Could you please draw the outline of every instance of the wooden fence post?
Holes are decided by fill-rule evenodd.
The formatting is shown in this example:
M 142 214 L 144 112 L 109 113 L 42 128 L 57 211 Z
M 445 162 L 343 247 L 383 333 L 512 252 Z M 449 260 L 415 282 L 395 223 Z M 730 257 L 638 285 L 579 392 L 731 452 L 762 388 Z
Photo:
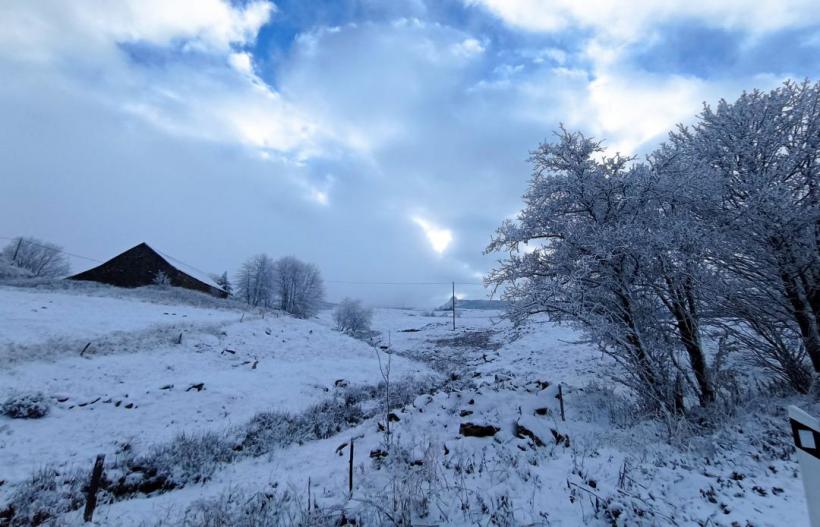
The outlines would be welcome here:
M 559 389 L 559 395 L 560 407 L 561 417 L 562 421 L 565 421 L 564 400 L 563 389 L 562 391 L 562 386 L 559 382 L 558 391 Z
M 102 476 L 105 455 L 100 453 L 96 458 L 88 488 L 86 504 L 83 516 L 84 522 L 91 522 L 93 518 L 93 514 L 96 506 L 97 498 L 97 493 Z
M 354 447 L 354 441 L 355 441 L 352 437 L 350 443 L 349 466 L 349 493 L 352 497 L 353 485 L 353 471 L 354 463 L 353 465 Z

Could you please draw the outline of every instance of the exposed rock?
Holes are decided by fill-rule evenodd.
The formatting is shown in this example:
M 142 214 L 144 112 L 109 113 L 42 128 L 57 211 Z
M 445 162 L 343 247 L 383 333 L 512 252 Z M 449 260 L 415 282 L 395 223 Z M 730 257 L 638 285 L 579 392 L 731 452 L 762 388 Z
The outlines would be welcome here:
M 197 391 L 202 391 L 204 388 L 204 383 L 195 383 L 188 387 L 185 391 L 187 392 L 195 389 Z
M 546 444 L 536 434 L 526 427 L 519 422 L 515 422 L 515 436 L 522 439 L 530 439 L 536 447 L 542 447 Z
M 465 417 L 473 414 L 474 412 L 470 410 L 461 410 L 459 414 L 461 417 Z
M 482 425 L 466 422 L 468 423 L 461 423 L 459 430 L 460 434 L 467 437 L 492 437 L 501 429 L 491 425 Z
M 388 454 L 386 451 L 379 449 L 375 449 L 370 452 L 369 457 L 375 459 L 380 459 L 384 458 L 388 456 Z
M 550 429 L 555 440 L 555 444 L 558 445 L 564 444 L 565 447 L 570 447 L 570 440 L 568 435 L 561 434 L 561 433 L 554 429 Z
M 389 422 L 396 422 L 400 421 L 400 419 L 395 413 L 391 412 L 390 412 L 387 417 Z
M 547 416 L 551 415 L 551 411 L 546 407 L 541 407 L 543 408 L 538 408 L 534 410 L 534 414 L 541 416 Z

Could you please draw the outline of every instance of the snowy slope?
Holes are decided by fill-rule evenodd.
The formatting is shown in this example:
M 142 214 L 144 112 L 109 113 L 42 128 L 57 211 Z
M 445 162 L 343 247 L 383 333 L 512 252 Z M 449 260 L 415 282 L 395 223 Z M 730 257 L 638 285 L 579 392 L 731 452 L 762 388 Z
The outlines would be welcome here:
M 578 335 L 547 323 L 531 328 L 511 341 L 513 330 L 484 313 L 459 318 L 457 332 L 452 332 L 448 320 L 406 310 L 378 310 L 374 325 L 389 332 L 396 351 L 426 357 L 442 368 L 453 365 L 470 380 L 424 397 L 396 413 L 392 461 L 375 462 L 370 453 L 384 448 L 385 437 L 371 421 L 332 438 L 284 449 L 264 458 L 246 460 L 225 468 L 206 484 L 144 499 L 124 501 L 103 509 L 101 524 L 129 526 L 166 519 L 164 525 L 173 525 L 198 507 L 220 504 L 239 502 L 260 491 L 272 496 L 284 489 L 298 500 L 309 483 L 320 508 L 337 517 L 342 506 L 350 517 L 360 513 L 372 522 L 383 523 L 398 490 L 404 499 L 418 498 L 416 524 L 459 525 L 487 524 L 491 518 L 499 525 L 741 525 L 807 525 L 805 501 L 789 441 L 783 406 L 793 400 L 749 402 L 746 409 L 726 418 L 726 428 L 699 437 L 681 432 L 670 442 L 662 423 L 624 418 L 623 426 L 612 421 L 620 400 L 607 388 L 606 369 L 611 367 L 595 349 L 573 343 Z M 336 453 L 337 446 L 356 436 L 354 499 L 347 496 L 346 455 Z M 500 430 L 491 438 L 464 437 L 459 431 L 461 423 L 497 426 Z M 556 384 L 564 385 L 567 420 L 561 421 Z M 542 446 L 516 429 L 519 424 L 539 438 Z M 473 338 L 488 331 L 494 334 L 490 342 Z M 464 348 L 462 336 L 481 345 Z
M 244 422 L 261 410 L 298 411 L 327 397 L 337 380 L 343 379 L 352 384 L 373 384 L 380 379 L 373 348 L 314 323 L 285 316 L 248 316 L 241 323 L 236 312 L 164 306 L 126 300 L 54 294 L 51 304 L 42 295 L 3 290 L 4 300 L 15 299 L 16 304 L 3 303 L 3 309 L 16 323 L 5 322 L 5 340 L 38 338 L 34 329 L 44 323 L 52 335 L 70 335 L 87 329 L 99 335 L 121 326 L 119 321 L 129 314 L 123 326 L 132 329 L 151 327 L 168 316 L 163 313 L 187 314 L 189 320 L 209 323 L 201 329 L 188 325 L 178 345 L 176 334 L 159 342 L 140 332 L 149 345 L 141 348 L 133 343 L 127 352 L 99 356 L 77 353 L 54 360 L 28 360 L 0 370 L 0 398 L 15 391 L 42 391 L 53 402 L 52 412 L 43 419 L 25 420 L 0 417 L 0 463 L 5 481 L 15 482 L 29 475 L 35 468 L 49 464 L 87 464 L 99 453 L 111 454 L 127 443 L 136 448 L 169 440 L 181 432 L 196 433 L 211 429 L 222 430 Z M 426 366 L 398 357 L 393 365 L 396 377 L 430 373 Z M 32 314 L 29 306 L 42 303 L 50 307 Z M 201 390 L 191 386 L 205 383 Z M 51 317 L 45 322 L 38 316 Z
M 240 319 L 241 313 L 236 310 L 205 309 L 181 304 L 171 306 L 125 298 L 79 295 L 81 294 L 6 287 L 0 287 L 0 359 L 3 364 L 10 362 L 29 359 L 25 352 L 36 350 L 35 354 L 53 355 L 58 349 L 74 350 L 78 355 L 85 343 L 104 336 L 118 335 L 149 330 L 206 324 L 216 324 Z M 47 343 L 52 345 L 52 350 L 41 350 Z
M 725 415 L 719 428 L 697 432 L 634 416 L 606 374 L 614 366 L 595 349 L 579 343 L 573 331 L 542 322 L 520 332 L 506 325 L 496 312 L 462 312 L 454 332 L 449 318 L 403 309 L 379 309 L 373 318 L 381 343 L 391 343 L 394 380 L 439 371 L 437 388 L 396 410 L 389 439 L 383 432 L 379 415 L 327 438 L 282 446 L 257 457 L 244 456 L 218 466 L 209 480 L 101 505 L 94 523 L 108 526 L 197 525 L 197 510 L 227 515 L 260 494 L 265 508 L 289 514 L 286 526 L 307 510 L 304 498 L 309 483 L 315 514 L 332 525 L 344 514 L 368 524 L 383 524 L 406 508 L 414 524 L 435 525 L 712 525 L 807 525 L 805 501 L 790 440 L 784 407 L 795 402 L 818 414 L 819 404 L 796 396 L 767 398 L 751 393 Z M 373 348 L 334 332 L 329 311 L 312 322 L 284 317 L 236 321 L 185 333 L 181 345 L 170 342 L 134 353 L 26 362 L 3 372 L 2 387 L 40 387 L 52 395 L 68 395 L 44 420 L 21 422 L 0 418 L 0 466 L 9 467 L 9 483 L 0 488 L 0 503 L 33 468 L 48 462 L 88 468 L 95 453 L 115 453 L 126 440 L 136 451 L 167 442 L 178 432 L 224 431 L 247 422 L 257 412 L 273 408 L 300 412 L 313 403 L 335 397 L 335 380 L 374 385 L 380 378 Z M 347 448 L 338 448 L 355 436 L 353 496 L 347 490 Z M 467 423 L 498 428 L 493 437 L 465 437 L 460 428 Z M 66 523 L 81 525 L 81 510 L 62 515 Z M 565 395 L 565 421 L 560 418 L 559 383 Z M 203 381 L 203 391 L 185 389 Z

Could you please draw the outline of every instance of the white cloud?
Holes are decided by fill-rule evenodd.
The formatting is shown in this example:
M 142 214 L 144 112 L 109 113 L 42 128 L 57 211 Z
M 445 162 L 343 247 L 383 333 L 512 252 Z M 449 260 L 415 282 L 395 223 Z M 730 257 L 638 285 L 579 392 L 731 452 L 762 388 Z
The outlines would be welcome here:
M 0 19 L 4 20 L 0 28 L 0 53 L 13 53 L 25 58 L 47 60 L 82 50 L 96 55 L 110 53 L 117 43 L 141 42 L 162 46 L 178 42 L 192 49 L 227 52 L 232 45 L 243 45 L 254 40 L 260 27 L 268 21 L 276 8 L 272 3 L 262 0 L 255 0 L 242 7 L 234 6 L 227 0 L 122 0 L 115 2 L 96 0 L 80 2 L 65 2 L 58 0 L 31 2 L 14 0 L 0 4 Z
M 494 13 L 510 25 L 530 31 L 555 32 L 572 27 L 591 28 L 617 40 L 633 41 L 646 36 L 649 29 L 658 24 L 675 20 L 696 19 L 710 26 L 744 30 L 754 33 L 768 32 L 789 27 L 805 27 L 820 21 L 820 11 L 815 0 L 763 0 L 751 2 L 747 0 L 631 0 L 627 2 L 607 0 L 464 0 L 469 5 L 481 5 Z
M 235 69 L 241 73 L 248 75 L 253 75 L 253 69 L 252 60 L 250 54 L 245 52 L 239 52 L 237 53 L 233 53 L 229 55 L 229 64 Z
M 415 216 L 411 220 L 422 229 L 434 251 L 439 254 L 443 254 L 453 240 L 453 233 L 448 229 L 439 227 L 427 220 L 421 217 Z
M 699 110 L 702 103 L 714 88 L 699 79 L 679 76 L 657 77 L 646 75 L 623 76 L 607 73 L 599 76 L 589 83 L 587 90 L 589 112 L 586 117 L 592 119 L 591 124 L 600 137 L 609 139 L 605 144 L 611 152 L 619 151 L 627 155 L 635 154 L 641 146 L 650 141 L 664 136 L 676 123 L 690 121 Z M 585 116 L 576 116 L 577 121 Z
M 450 49 L 455 56 L 468 59 L 481 55 L 485 50 L 484 45 L 478 40 L 474 38 L 467 38 L 462 41 L 455 44 L 451 45 Z

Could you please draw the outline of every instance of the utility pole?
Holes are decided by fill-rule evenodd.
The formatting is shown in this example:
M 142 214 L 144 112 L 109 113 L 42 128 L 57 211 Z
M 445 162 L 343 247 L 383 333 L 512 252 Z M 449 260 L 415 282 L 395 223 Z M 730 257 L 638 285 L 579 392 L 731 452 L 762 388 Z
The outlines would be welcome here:
M 452 329 L 454 332 L 456 328 L 455 323 L 456 325 L 456 302 L 455 289 L 454 282 L 452 282 Z

